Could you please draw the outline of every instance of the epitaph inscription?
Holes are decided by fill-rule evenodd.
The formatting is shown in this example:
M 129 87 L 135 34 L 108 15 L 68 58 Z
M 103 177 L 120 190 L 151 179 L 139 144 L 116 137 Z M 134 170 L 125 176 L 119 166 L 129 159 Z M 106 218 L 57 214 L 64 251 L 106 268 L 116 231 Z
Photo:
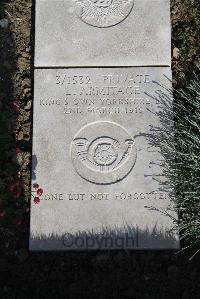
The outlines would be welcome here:
M 129 14 L 133 8 L 134 0 L 75 0 L 77 7 L 77 13 L 81 20 L 90 25 L 97 27 L 108 27 L 113 26 L 119 23 L 125 19 Z

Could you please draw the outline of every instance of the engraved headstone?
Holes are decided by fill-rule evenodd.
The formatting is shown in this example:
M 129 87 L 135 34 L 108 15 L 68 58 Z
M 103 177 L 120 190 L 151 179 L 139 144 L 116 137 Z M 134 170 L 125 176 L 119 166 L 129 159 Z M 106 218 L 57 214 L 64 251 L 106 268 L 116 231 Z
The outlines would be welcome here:
M 171 87 L 170 51 L 169 1 L 165 0 L 156 1 L 146 0 L 94 0 L 54 1 L 36 0 L 36 48 L 34 92 L 32 190 L 30 250 L 73 250 L 96 249 L 163 249 L 178 248 L 179 242 L 174 220 L 178 217 L 172 206 L 171 189 L 161 187 L 160 180 L 164 180 L 162 162 L 164 158 L 160 149 L 149 137 L 153 128 L 161 128 L 160 113 L 160 106 L 157 100 L 151 96 L 162 86 Z M 55 27 L 51 25 L 52 12 L 58 16 Z M 37 195 L 38 184 L 44 191 Z M 167 49 L 162 48 L 164 39 L 167 44 Z M 162 54 L 157 50 L 160 46 L 163 50 Z M 142 35 L 140 40 L 138 33 L 139 28 Z M 160 21 L 154 18 L 160 14 Z M 39 196 L 39 200 L 34 200 L 34 196 Z M 149 39 L 153 38 L 148 46 Z M 146 46 L 141 50 L 142 45 Z
M 57 67 L 80 66 L 84 67 L 97 66 L 137 66 L 170 65 L 171 61 L 171 44 L 170 11 L 169 0 L 107 0 L 103 1 L 87 0 L 36 0 L 36 26 L 35 49 L 35 67 Z

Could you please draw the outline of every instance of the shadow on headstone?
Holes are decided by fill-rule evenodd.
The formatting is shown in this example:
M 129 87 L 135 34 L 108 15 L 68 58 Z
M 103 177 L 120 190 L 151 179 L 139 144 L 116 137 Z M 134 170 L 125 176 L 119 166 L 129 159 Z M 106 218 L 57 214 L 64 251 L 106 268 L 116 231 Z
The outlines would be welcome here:
M 101 232 L 87 231 L 82 231 L 75 233 L 69 233 L 58 235 L 54 235 L 52 234 L 48 236 L 42 235 L 38 237 L 31 236 L 30 241 L 30 249 L 38 251 L 47 250 L 59 250 L 63 251 L 68 250 L 73 251 L 80 250 L 78 251 L 91 250 L 124 250 L 133 249 L 137 250 L 152 249 L 178 249 L 178 242 L 175 236 L 172 231 L 167 232 L 159 231 L 156 226 L 151 230 L 147 228 L 143 230 L 136 227 L 125 226 L 123 229 L 117 228 L 102 228 Z

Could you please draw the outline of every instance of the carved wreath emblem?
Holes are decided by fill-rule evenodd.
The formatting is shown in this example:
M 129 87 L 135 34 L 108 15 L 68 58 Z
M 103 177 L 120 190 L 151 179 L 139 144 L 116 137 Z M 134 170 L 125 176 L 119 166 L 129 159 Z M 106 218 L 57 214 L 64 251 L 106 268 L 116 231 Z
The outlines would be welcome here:
M 134 141 L 129 135 L 127 131 L 121 126 L 112 122 L 102 121 L 98 122 L 92 123 L 82 128 L 75 136 L 71 146 L 71 156 L 74 167 L 79 175 L 85 179 L 94 183 L 101 184 L 107 184 L 114 183 L 124 178 L 132 169 L 136 160 L 136 151 Z
M 125 19 L 128 16 L 132 9 L 134 2 L 134 0 L 75 0 L 75 1 L 77 5 L 77 13 L 81 20 L 88 24 L 98 27 L 107 27 L 115 25 L 119 23 Z

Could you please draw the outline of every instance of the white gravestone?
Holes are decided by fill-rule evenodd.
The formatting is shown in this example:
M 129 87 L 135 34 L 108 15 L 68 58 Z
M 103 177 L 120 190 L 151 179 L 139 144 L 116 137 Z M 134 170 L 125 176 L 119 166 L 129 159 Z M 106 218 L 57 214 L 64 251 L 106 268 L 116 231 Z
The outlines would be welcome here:
M 74 250 L 99 249 L 174 249 L 179 247 L 178 233 L 174 228 L 177 216 L 174 210 L 170 190 L 163 189 L 160 180 L 163 182 L 163 169 L 161 165 L 164 158 L 160 149 L 152 143 L 151 136 L 152 129 L 162 127 L 159 115 L 160 105 L 152 96 L 161 88 L 158 84 L 171 88 L 170 47 L 169 2 L 164 0 L 156 1 L 138 0 L 106 0 L 48 1 L 36 0 L 36 47 L 34 97 L 33 162 L 32 184 L 38 183 L 44 190 L 37 205 L 32 199 L 31 210 L 30 250 Z M 159 46 L 164 51 L 160 54 Z M 32 188 L 33 197 L 36 189 Z
M 170 65 L 171 61 L 171 38 L 170 15 L 169 0 L 115 0 L 111 1 L 79 0 L 36 0 L 36 33 L 35 56 L 35 67 L 60 67 L 79 66 L 83 67 L 98 66 L 152 66 L 156 65 L 159 66 Z

